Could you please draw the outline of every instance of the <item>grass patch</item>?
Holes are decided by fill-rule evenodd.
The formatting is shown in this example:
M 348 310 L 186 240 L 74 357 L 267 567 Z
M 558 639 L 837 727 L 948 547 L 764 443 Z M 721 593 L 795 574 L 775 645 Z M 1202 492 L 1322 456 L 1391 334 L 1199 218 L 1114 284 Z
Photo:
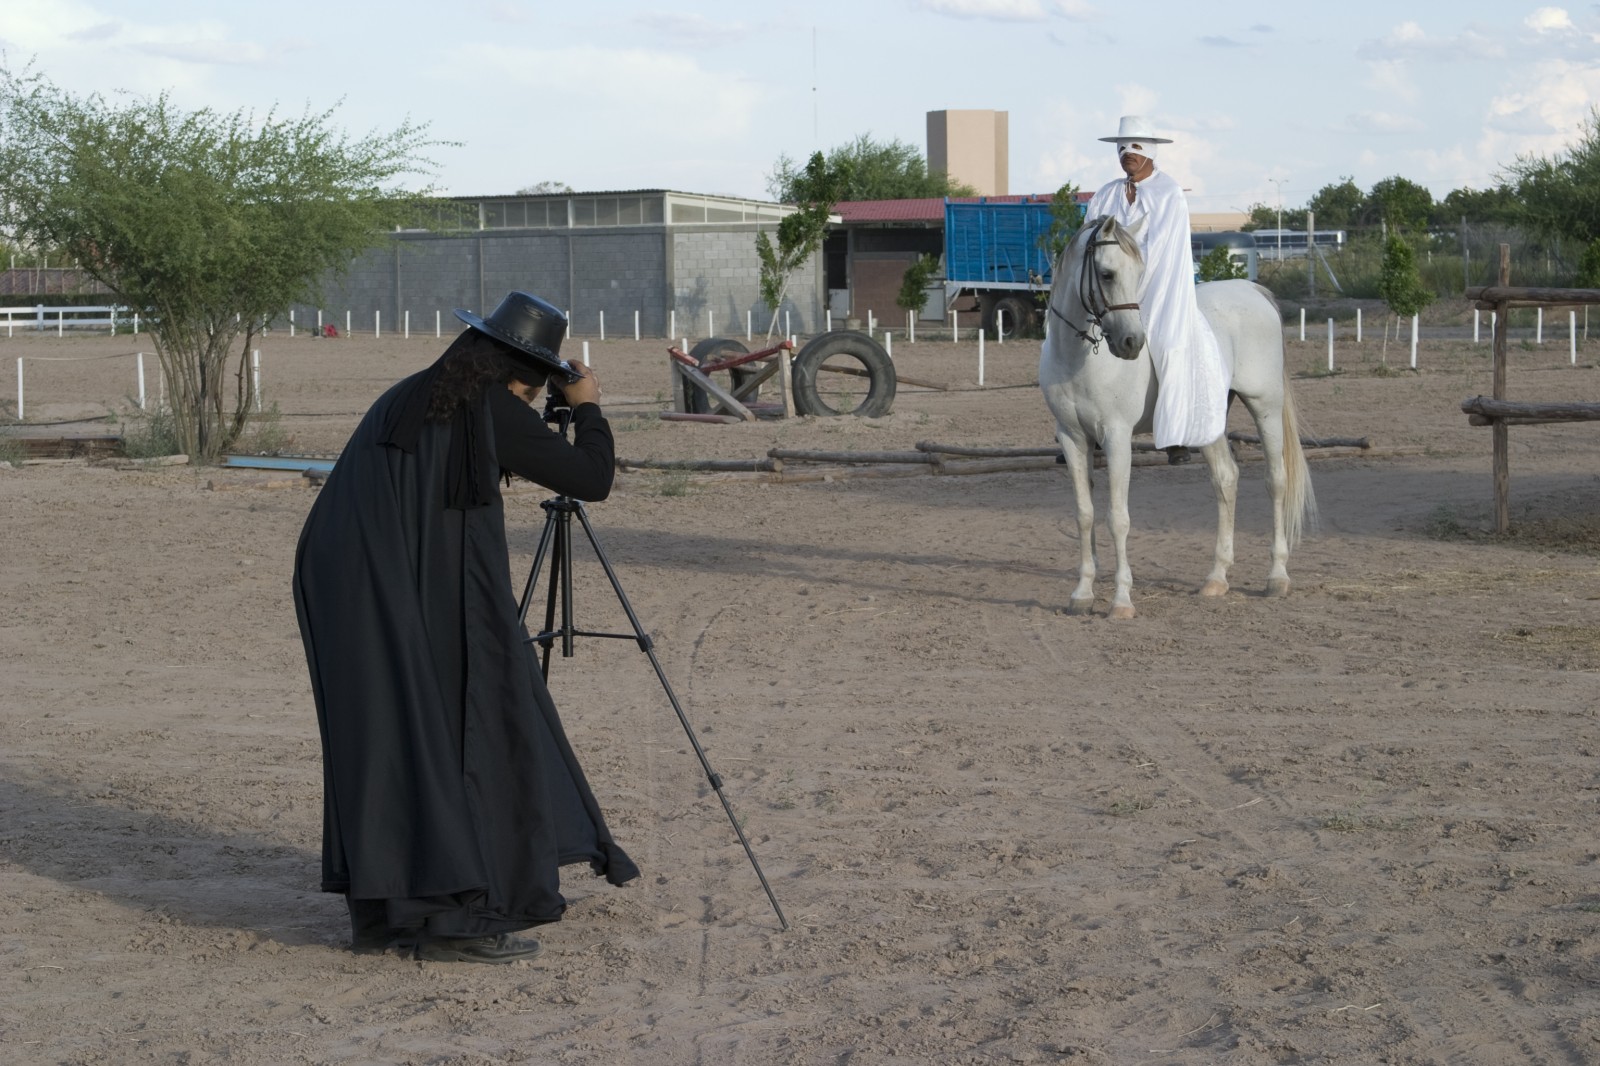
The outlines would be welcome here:
M 657 485 L 657 493 L 662 496 L 669 497 L 678 497 L 690 495 L 692 479 L 690 473 L 686 471 L 670 471 L 660 476 Z
M 178 439 L 176 427 L 169 412 L 156 410 L 135 417 L 132 422 L 125 424 L 123 432 L 123 451 L 128 458 L 147 459 L 179 454 L 184 451 Z
M 27 457 L 27 450 L 21 441 L 17 438 L 5 435 L 0 435 L 0 462 L 9 463 L 13 465 L 20 465 L 21 461 Z
M 277 404 L 273 403 L 270 407 L 252 417 L 245 432 L 235 447 L 235 451 L 242 454 L 265 456 L 278 456 L 290 451 L 294 443 L 294 438 L 282 424 L 282 416 Z
M 1454 508 L 1447 504 L 1440 504 L 1424 520 L 1423 531 L 1429 538 L 1437 540 L 1457 540 L 1465 538 L 1469 531 L 1462 524 Z
M 1107 808 L 1105 812 L 1114 817 L 1130 817 L 1153 808 L 1154 802 L 1146 797 L 1139 796 L 1116 799 Z

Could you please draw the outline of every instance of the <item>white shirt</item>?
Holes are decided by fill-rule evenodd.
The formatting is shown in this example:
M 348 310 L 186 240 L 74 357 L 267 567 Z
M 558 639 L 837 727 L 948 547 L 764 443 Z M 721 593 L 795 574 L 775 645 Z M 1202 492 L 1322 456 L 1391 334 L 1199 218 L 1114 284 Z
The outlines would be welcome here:
M 1157 447 L 1206 445 L 1223 435 L 1226 427 L 1227 397 L 1231 374 L 1221 359 L 1213 333 L 1196 303 L 1189 213 L 1185 196 L 1177 181 L 1158 169 L 1134 186 L 1137 195 L 1131 204 L 1127 198 L 1128 179 L 1122 177 L 1103 186 L 1089 203 L 1086 220 L 1109 216 L 1133 233 L 1144 260 L 1144 273 L 1138 297 L 1149 350 L 1160 386 L 1152 429 Z

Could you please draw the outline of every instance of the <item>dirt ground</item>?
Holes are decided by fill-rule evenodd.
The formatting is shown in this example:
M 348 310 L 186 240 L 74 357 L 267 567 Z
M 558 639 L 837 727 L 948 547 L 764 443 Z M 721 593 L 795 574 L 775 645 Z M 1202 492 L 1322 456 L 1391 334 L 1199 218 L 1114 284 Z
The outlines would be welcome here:
M 546 952 L 534 963 L 492 968 L 349 955 L 341 899 L 319 893 L 320 746 L 289 589 L 293 547 L 314 489 L 260 472 L 51 464 L 0 471 L 0 662 L 0 1058 L 9 1063 L 646 1063 L 1212 1063 L 1600 1063 L 1600 685 L 1600 434 L 1593 425 L 1511 429 L 1514 535 L 1491 536 L 1490 438 L 1457 405 L 1490 389 L 1488 345 L 1426 340 L 1414 373 L 1401 346 L 1342 341 L 1332 376 L 1321 339 L 1289 344 L 1306 432 L 1371 438 L 1371 450 L 1311 455 L 1323 527 L 1293 554 L 1289 598 L 1264 598 L 1267 522 L 1259 461 L 1243 463 L 1235 588 L 1215 601 L 1194 595 L 1209 566 L 1214 513 L 1204 464 L 1134 470 L 1132 551 L 1137 619 L 1089 618 L 1064 615 L 1078 550 L 1063 470 L 774 483 L 753 477 L 627 471 L 590 516 L 793 927 L 780 926 L 646 659 L 632 643 L 591 639 L 552 665 L 552 689 L 614 830 L 646 875 L 622 890 L 569 868 L 567 920 L 539 931 Z M 975 344 L 895 341 L 897 366 L 950 392 L 902 387 L 890 416 L 713 426 L 663 423 L 664 342 L 590 342 L 623 458 L 759 458 L 772 446 L 885 451 L 928 440 L 967 445 L 1049 445 L 1034 341 L 989 346 L 980 390 Z M 271 334 L 261 343 L 263 388 L 295 453 L 334 452 L 378 392 L 440 351 L 433 337 L 324 340 Z M 139 338 L 18 337 L 1 340 L 0 408 L 15 413 L 14 357 L 25 357 L 29 422 L 129 416 Z M 1594 346 L 1571 365 L 1565 340 L 1512 346 L 1511 399 L 1600 401 Z M 541 490 L 524 485 L 508 498 L 514 573 L 526 573 L 543 520 Z M 578 552 L 580 624 L 626 628 L 597 564 Z

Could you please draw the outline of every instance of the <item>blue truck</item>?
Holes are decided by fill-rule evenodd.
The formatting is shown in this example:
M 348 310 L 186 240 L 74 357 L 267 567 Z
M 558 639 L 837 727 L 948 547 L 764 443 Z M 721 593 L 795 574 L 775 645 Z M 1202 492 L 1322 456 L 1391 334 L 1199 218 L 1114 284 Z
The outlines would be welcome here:
M 984 329 L 993 332 L 998 315 L 1003 315 L 1005 332 L 1009 335 L 1037 327 L 1042 298 L 1035 295 L 1050 290 L 1053 264 L 1048 250 L 1048 235 L 1053 223 L 1050 196 L 1031 196 L 1016 200 L 945 201 L 944 237 L 945 305 L 948 310 L 964 300 L 970 309 L 974 300 Z
M 992 333 L 1001 314 L 1008 335 L 1039 326 L 1044 297 L 1051 285 L 1053 264 L 1047 248 L 1052 223 L 1051 196 L 1030 196 L 1015 200 L 945 201 L 945 306 L 978 310 L 983 328 Z M 1212 233 L 1193 233 L 1191 252 L 1196 263 L 1218 244 L 1228 247 L 1230 256 L 1252 281 L 1257 278 L 1256 239 L 1251 233 L 1232 232 Z M 1080 211 L 1086 206 L 1080 197 Z

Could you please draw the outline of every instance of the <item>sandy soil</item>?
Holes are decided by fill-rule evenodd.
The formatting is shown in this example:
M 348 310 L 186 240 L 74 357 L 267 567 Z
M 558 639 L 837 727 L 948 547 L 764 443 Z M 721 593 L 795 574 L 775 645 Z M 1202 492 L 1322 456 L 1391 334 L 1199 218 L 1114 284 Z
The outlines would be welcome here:
M 1068 482 L 1060 470 L 799 483 L 629 472 L 590 516 L 794 927 L 779 925 L 651 670 L 632 644 L 590 640 L 553 665 L 553 689 L 615 830 L 646 875 L 621 891 L 569 870 L 570 910 L 535 963 L 483 968 L 349 955 L 341 900 L 317 892 L 321 754 L 288 585 L 293 545 L 313 492 L 245 471 L 47 465 L 0 471 L 0 662 L 0 1058 L 9 1063 L 1333 1063 L 1600 1063 L 1600 722 L 1600 436 L 1592 425 L 1511 430 L 1515 536 L 1490 536 L 1489 436 L 1458 412 L 1461 399 L 1490 391 L 1487 347 L 1427 341 L 1417 371 L 1382 372 L 1377 341 L 1343 347 L 1330 377 L 1321 340 L 1290 344 L 1297 397 L 1311 433 L 1372 438 L 1370 453 L 1313 456 L 1324 527 L 1291 558 L 1292 596 L 1264 599 L 1267 525 L 1259 462 L 1244 465 L 1235 589 L 1217 601 L 1194 595 L 1208 567 L 1214 513 L 1203 464 L 1135 470 L 1132 547 L 1138 619 L 1084 618 L 1063 615 L 1077 556 Z M 1036 344 L 990 346 L 981 391 L 972 344 L 895 344 L 900 367 L 954 391 L 902 390 L 889 417 L 708 426 L 662 424 L 663 343 L 591 343 L 624 457 L 760 457 L 770 446 L 906 449 L 918 440 L 1038 446 L 1052 434 L 1035 382 Z M 330 341 L 272 335 L 263 342 L 263 384 L 298 452 L 334 452 L 376 393 L 438 352 L 433 338 Z M 0 338 L 0 356 L 25 356 L 29 421 L 128 415 L 137 339 Z M 1514 349 L 1512 398 L 1600 400 L 1593 347 L 1570 367 L 1564 341 Z M 626 625 L 593 560 L 579 553 L 578 612 L 595 629 Z M 510 497 L 514 572 L 525 572 L 544 519 L 531 486 Z M 16 410 L 10 358 L 0 405 Z

